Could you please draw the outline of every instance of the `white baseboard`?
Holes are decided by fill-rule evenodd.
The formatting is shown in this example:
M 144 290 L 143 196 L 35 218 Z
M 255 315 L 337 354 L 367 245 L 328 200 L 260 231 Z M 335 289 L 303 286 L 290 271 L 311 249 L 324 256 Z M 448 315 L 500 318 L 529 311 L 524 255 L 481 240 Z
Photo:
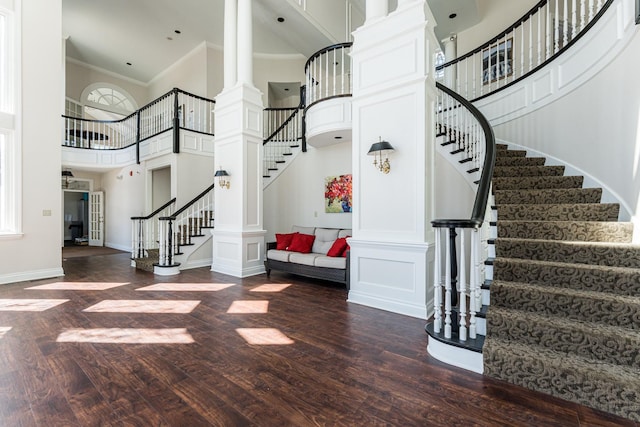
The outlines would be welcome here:
M 45 279 L 64 276 L 64 271 L 61 267 L 59 268 L 46 269 L 40 270 L 36 270 L 0 275 L 0 284 L 6 284 L 29 281 Z

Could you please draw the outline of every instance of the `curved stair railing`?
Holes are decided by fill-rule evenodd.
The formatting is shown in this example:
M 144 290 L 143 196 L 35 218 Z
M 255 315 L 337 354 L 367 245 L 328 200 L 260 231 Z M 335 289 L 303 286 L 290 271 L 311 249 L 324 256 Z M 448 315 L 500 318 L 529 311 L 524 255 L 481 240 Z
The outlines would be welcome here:
M 109 121 L 78 118 L 63 115 L 64 135 L 63 146 L 67 147 L 100 150 L 118 150 L 138 144 L 137 159 L 139 164 L 139 143 L 170 130 L 174 130 L 174 153 L 179 153 L 179 129 L 213 135 L 214 125 L 214 117 L 213 113 L 215 101 L 175 88 L 122 119 Z
M 304 136 L 304 111 L 305 89 L 302 86 L 299 106 L 290 108 L 265 108 L 263 114 L 264 131 L 263 150 L 263 178 L 270 178 L 274 172 L 278 170 L 278 165 L 286 163 L 286 156 L 293 156 L 293 150 L 299 148 L 302 144 L 302 150 L 306 151 Z
M 204 236 L 203 230 L 213 228 L 214 220 L 214 183 L 172 214 L 168 216 L 159 217 L 159 234 L 160 238 L 159 245 L 159 254 L 158 267 L 176 267 L 181 265 L 175 261 L 175 256 L 182 254 L 181 247 L 191 245 L 193 246 L 192 237 Z
M 350 55 L 352 42 L 346 42 L 333 45 L 322 49 L 313 54 L 307 61 L 305 65 L 306 91 L 306 111 L 318 102 L 337 97 L 348 97 L 352 96 L 352 75 Z
M 614 1 L 611 0 L 542 0 L 516 22 L 481 46 L 455 59 L 436 67 L 439 80 L 467 99 L 474 101 L 506 88 L 534 73 L 564 52 L 592 27 Z
M 486 213 L 496 155 L 495 140 L 492 128 L 484 116 L 473 105 L 458 94 L 437 82 L 437 95 L 436 128 L 439 141 L 443 139 L 442 145 L 451 147 L 452 153 L 460 156 L 460 163 L 468 165 L 468 173 L 479 175 L 473 208 L 469 219 L 437 219 L 431 222 L 435 230 L 434 297 L 434 320 L 425 327 L 430 336 L 447 343 L 451 340 L 464 343 L 469 339 L 476 340 L 479 336 L 477 329 L 477 317 L 482 308 L 481 291 L 483 268 L 481 237 L 480 231 L 485 223 L 484 219 Z M 482 339 L 469 344 L 471 348 L 477 350 L 481 349 Z
M 131 217 L 132 225 L 132 259 L 141 259 L 149 256 L 149 250 L 158 250 L 159 236 L 159 218 L 172 214 L 176 198 L 173 198 L 155 210 L 147 216 Z

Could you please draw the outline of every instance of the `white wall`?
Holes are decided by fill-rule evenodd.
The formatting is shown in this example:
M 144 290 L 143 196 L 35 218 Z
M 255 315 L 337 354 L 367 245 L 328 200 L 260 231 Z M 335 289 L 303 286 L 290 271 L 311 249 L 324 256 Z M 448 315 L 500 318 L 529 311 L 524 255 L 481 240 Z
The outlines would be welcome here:
M 481 23 L 457 34 L 457 51 L 459 57 L 471 51 L 497 35 L 508 27 L 521 17 L 535 5 L 539 0 L 484 0 L 478 2 L 478 11 L 481 15 Z
M 149 83 L 149 94 L 151 100 L 155 99 L 168 92 L 175 87 L 200 96 L 204 96 L 207 92 L 207 47 L 205 42 L 203 42 L 175 63 L 155 77 Z
M 65 84 L 66 96 L 74 100 L 79 101 L 82 93 L 85 88 L 91 84 L 100 82 L 109 83 L 122 88 L 134 98 L 139 107 L 141 107 L 150 101 L 147 87 L 141 82 L 136 82 L 130 79 L 117 77 L 115 74 L 102 72 L 96 69 L 85 66 L 72 61 L 66 61 Z
M 55 138 L 60 134 L 60 115 L 62 111 L 63 56 L 61 32 L 62 12 L 62 0 L 31 0 L 22 2 L 22 12 L 21 87 L 15 91 L 21 96 L 21 121 L 18 125 L 18 132 L 21 136 L 22 146 L 22 192 L 22 237 L 0 241 L 0 283 L 55 276 L 62 273 L 61 252 L 62 193 L 60 189 L 60 169 L 61 149 Z
M 470 219 L 475 196 L 475 187 L 473 190 L 469 184 L 461 174 L 450 162 L 437 152 L 435 159 L 435 177 L 436 181 L 434 187 L 435 200 L 434 203 L 434 213 L 435 219 Z
M 146 215 L 145 208 L 145 175 L 141 165 L 133 165 L 122 169 L 108 172 L 103 175 L 102 183 L 104 192 L 105 224 L 105 246 L 125 250 L 131 250 L 131 222 L 130 217 Z
M 596 76 L 566 96 L 521 118 L 512 120 L 495 128 L 496 138 L 525 146 L 554 157 L 588 173 L 593 178 L 600 181 L 619 197 L 635 216 L 640 216 L 640 85 L 636 82 L 640 68 L 640 34 L 636 26 L 634 37 L 619 56 Z
M 275 233 L 290 232 L 292 225 L 343 228 L 351 228 L 352 213 L 325 213 L 324 200 L 324 181 L 327 176 L 350 174 L 352 170 L 351 159 L 351 141 L 346 141 L 338 144 L 318 149 L 312 147 L 305 153 L 300 153 L 293 162 L 264 192 L 264 228 L 268 231 L 264 241 L 275 241 Z
M 304 67 L 306 60 L 302 55 L 290 55 L 286 56 L 270 55 L 254 55 L 253 63 L 254 67 L 254 84 L 257 89 L 261 91 L 263 105 L 266 107 L 269 88 L 268 87 L 269 82 L 305 82 Z

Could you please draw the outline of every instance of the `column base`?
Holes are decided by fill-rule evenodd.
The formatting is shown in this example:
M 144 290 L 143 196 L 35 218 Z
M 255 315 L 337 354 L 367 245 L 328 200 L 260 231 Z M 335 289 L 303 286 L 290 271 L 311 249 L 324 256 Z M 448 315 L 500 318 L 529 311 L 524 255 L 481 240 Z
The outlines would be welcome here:
M 427 243 L 398 243 L 358 240 L 350 238 L 351 279 L 348 302 L 355 303 L 417 318 L 427 319 L 433 313 L 433 291 L 431 274 L 433 270 L 434 246 Z
M 213 236 L 213 256 L 211 270 L 217 272 L 241 278 L 265 273 L 265 269 L 263 261 L 263 255 L 265 251 L 264 238 L 266 230 L 252 231 L 225 231 L 213 229 L 211 232 Z

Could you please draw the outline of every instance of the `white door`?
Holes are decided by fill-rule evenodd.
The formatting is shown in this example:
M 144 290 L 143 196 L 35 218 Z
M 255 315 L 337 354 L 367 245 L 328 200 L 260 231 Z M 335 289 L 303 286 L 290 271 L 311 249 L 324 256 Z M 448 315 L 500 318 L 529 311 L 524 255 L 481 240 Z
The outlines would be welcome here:
M 104 193 L 100 191 L 89 193 L 89 246 L 104 246 L 104 208 L 103 203 Z

